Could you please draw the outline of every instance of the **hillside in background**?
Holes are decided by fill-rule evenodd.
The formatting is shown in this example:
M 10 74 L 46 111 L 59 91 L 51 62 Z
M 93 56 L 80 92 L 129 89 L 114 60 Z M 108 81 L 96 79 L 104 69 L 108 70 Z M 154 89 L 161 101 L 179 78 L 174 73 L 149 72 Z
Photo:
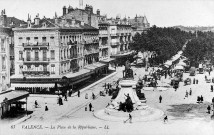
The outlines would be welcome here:
M 214 32 L 214 26 L 210 26 L 204 27 L 205 26 L 193 27 L 188 27 L 180 25 L 172 27 L 174 28 L 178 28 L 184 31 L 189 32 L 189 31 L 193 32 L 197 29 L 199 31 L 205 32 L 210 31 Z

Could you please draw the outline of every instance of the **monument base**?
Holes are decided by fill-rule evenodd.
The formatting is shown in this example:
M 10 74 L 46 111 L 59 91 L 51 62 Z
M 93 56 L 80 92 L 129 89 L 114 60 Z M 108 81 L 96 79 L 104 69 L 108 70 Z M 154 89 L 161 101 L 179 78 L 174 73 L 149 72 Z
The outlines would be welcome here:
M 149 121 L 157 120 L 162 118 L 164 114 L 164 112 L 158 109 L 153 108 L 146 106 L 147 107 L 141 110 L 135 110 L 130 113 L 132 116 L 132 122 Z M 108 121 L 122 122 L 128 118 L 129 117 L 129 113 L 127 112 L 119 111 L 114 109 L 106 108 L 105 109 L 99 110 L 94 112 L 94 116 L 100 119 Z

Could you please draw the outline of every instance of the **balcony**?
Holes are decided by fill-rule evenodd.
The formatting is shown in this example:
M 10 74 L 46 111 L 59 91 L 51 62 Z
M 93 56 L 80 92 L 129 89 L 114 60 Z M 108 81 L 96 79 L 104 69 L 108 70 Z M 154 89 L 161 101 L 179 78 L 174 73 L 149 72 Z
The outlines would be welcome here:
M 1 48 L 1 52 L 4 53 L 6 52 L 6 49 L 5 48 Z
M 121 43 L 117 42 L 111 42 L 110 45 L 113 46 L 117 46 Z
M 43 49 L 48 49 L 49 47 L 49 43 L 47 42 L 44 42 L 40 43 L 24 43 L 21 45 L 25 48 L 23 49 L 40 49 L 38 50 Z
M 6 65 L 2 65 L 2 71 L 6 71 Z
M 50 72 L 48 71 L 22 71 L 23 75 L 26 75 L 37 76 L 50 75 Z
M 23 62 L 26 63 L 49 63 L 50 59 L 49 58 L 45 58 L 39 59 L 40 58 L 32 59 L 26 58 L 28 59 L 24 58 L 26 59 L 23 58 Z
M 110 47 L 107 45 L 109 44 L 104 44 L 103 46 L 103 44 L 99 46 L 99 48 L 103 48 L 102 49 Z
M 115 33 L 112 33 L 109 35 L 114 36 L 119 36 Z
M 66 43 L 68 44 L 66 45 L 76 45 L 77 43 L 77 41 L 72 41 L 74 42 L 71 41 Z
M 84 55 L 88 55 L 92 54 L 99 53 L 99 50 L 85 50 L 84 53 Z

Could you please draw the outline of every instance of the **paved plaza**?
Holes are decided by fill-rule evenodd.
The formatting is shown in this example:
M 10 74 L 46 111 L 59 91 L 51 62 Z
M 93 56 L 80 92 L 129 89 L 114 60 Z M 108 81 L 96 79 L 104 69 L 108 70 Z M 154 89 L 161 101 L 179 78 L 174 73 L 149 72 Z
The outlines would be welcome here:
M 68 101 L 63 101 L 63 105 L 59 106 L 57 103 L 57 96 L 36 96 L 31 95 L 28 100 L 28 109 L 34 111 L 27 120 L 19 123 L 12 122 L 5 125 L 4 130 L 15 123 L 15 129 L 8 128 L 9 133 L 18 131 L 23 134 L 33 133 L 36 134 L 40 133 L 49 134 L 62 134 L 60 133 L 69 134 L 138 134 L 142 133 L 147 134 L 186 134 L 190 133 L 201 134 L 214 134 L 214 122 L 210 120 L 211 114 L 207 114 L 207 106 L 211 104 L 212 97 L 214 97 L 214 92 L 210 92 L 210 83 L 206 83 L 204 77 L 205 79 L 205 74 L 199 74 L 190 78 L 195 78 L 199 80 L 199 84 L 193 84 L 185 86 L 182 81 L 176 92 L 173 88 L 165 91 L 153 90 L 155 91 L 143 91 L 147 99 L 147 104 L 148 106 L 162 110 L 168 117 L 168 122 L 164 123 L 162 118 L 154 121 L 138 122 L 129 123 L 105 121 L 97 118 L 89 111 L 88 106 L 90 102 L 93 106 L 95 111 L 103 109 L 110 103 L 111 97 L 109 96 L 99 96 L 99 92 L 104 89 L 103 85 L 106 83 L 111 83 L 122 77 L 122 71 L 125 67 L 119 67 L 116 74 L 112 76 L 92 87 L 81 92 L 80 98 L 75 94 L 68 98 Z M 133 68 L 136 80 L 145 74 L 145 68 Z M 36 129 L 25 129 L 27 125 L 42 125 L 43 130 Z M 196 103 L 197 101 L 197 96 L 201 96 L 202 94 L 204 98 L 204 102 L 201 104 Z M 192 90 L 192 95 L 185 98 L 185 92 L 190 90 L 190 87 Z M 34 108 L 33 105 L 36 99 L 41 107 L 42 108 Z M 92 91 L 97 97 L 94 101 L 91 97 Z M 170 77 L 166 79 L 162 78 L 162 82 L 169 82 Z M 159 103 L 159 96 L 163 96 L 162 103 Z M 188 73 L 184 73 L 184 79 L 190 76 Z M 49 110 L 45 112 L 45 105 L 48 105 Z M 85 99 L 85 95 L 87 92 L 89 96 L 89 99 Z M 214 76 L 213 72 L 210 76 Z M 85 107 L 87 107 L 87 111 L 85 111 Z M 37 132 L 32 132 L 34 130 Z

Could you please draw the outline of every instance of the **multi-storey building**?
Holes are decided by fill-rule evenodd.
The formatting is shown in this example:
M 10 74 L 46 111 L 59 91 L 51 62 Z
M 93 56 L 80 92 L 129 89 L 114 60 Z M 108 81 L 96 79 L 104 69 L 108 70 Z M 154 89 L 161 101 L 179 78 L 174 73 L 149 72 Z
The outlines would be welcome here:
M 104 16 L 100 15 L 100 10 L 98 9 L 97 8 L 96 15 L 93 11 L 93 7 L 90 5 L 86 5 L 85 9 L 74 8 L 70 6 L 67 9 L 65 5 L 63 8 L 63 16 L 67 18 L 71 18 L 73 17 L 77 20 L 82 21 L 87 24 L 93 27 L 98 28 L 98 25 L 100 21 L 103 21 L 106 16 Z
M 12 70 L 13 72 L 14 66 L 14 51 L 13 53 L 14 48 L 13 35 L 12 27 L 18 26 L 23 23 L 25 22 L 13 17 L 7 17 L 5 10 L 2 10 L 0 16 L 0 93 L 8 89 L 10 85 L 10 74 Z
M 135 15 L 137 16 L 133 19 L 129 19 L 130 24 L 132 25 L 133 31 L 133 37 L 137 32 L 141 34 L 142 32 L 146 32 L 150 27 L 150 24 L 147 19 L 145 15 L 143 16 L 139 16 Z
M 31 22 L 31 18 L 29 16 L 28 19 L 27 24 L 17 28 L 14 28 L 15 54 L 17 54 L 17 57 L 15 57 L 15 75 L 11 77 L 11 82 L 17 90 L 21 87 L 27 87 L 31 93 L 35 93 L 43 91 L 54 92 L 54 88 L 56 83 L 64 83 L 61 81 L 67 81 L 71 84 L 77 83 L 85 80 L 89 78 L 92 73 L 92 70 L 88 70 L 87 66 L 90 65 L 97 64 L 97 68 L 104 65 L 96 63 L 99 61 L 99 54 L 98 29 L 90 26 L 82 22 L 75 20 L 74 18 L 70 19 L 63 17 L 59 18 L 56 15 L 54 19 L 50 19 L 46 18 L 40 19 L 38 14 L 34 19 L 34 23 Z M 62 78 L 67 78 L 67 80 L 63 80 Z
M 5 25 L 0 22 L 0 52 L 0 93 L 7 90 L 10 86 L 10 58 L 9 51 L 10 45 L 9 41 L 11 36 L 12 30 L 10 28 L 6 27 L 4 27 Z
M 110 58 L 118 58 L 116 59 L 123 57 L 123 58 L 127 56 L 132 53 L 129 50 L 129 45 L 132 40 L 132 30 L 131 26 L 126 18 L 122 19 L 121 20 L 118 16 L 116 19 L 108 19 L 105 21 L 99 23 L 99 33 L 100 51 L 100 60 L 104 60 Z M 126 60 L 125 58 L 124 60 Z M 119 60 L 118 61 L 119 63 Z

